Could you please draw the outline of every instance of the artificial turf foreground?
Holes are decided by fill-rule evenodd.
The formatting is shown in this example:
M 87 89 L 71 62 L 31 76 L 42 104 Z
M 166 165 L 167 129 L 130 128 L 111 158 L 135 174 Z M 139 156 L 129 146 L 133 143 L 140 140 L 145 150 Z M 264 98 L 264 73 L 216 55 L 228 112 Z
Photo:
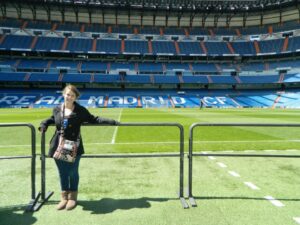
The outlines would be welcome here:
M 300 166 L 298 158 L 259 158 L 195 157 L 193 167 L 193 193 L 199 207 L 182 209 L 177 193 L 179 188 L 179 158 L 97 159 L 84 158 L 81 162 L 80 171 L 79 204 L 76 209 L 70 212 L 54 210 L 59 198 L 59 187 L 56 168 L 52 160 L 47 158 L 46 171 L 46 191 L 56 191 L 47 203 L 36 213 L 23 213 L 24 208 L 30 199 L 30 159 L 0 160 L 1 181 L 0 196 L 0 224 L 109 224 L 179 224 L 231 224 L 256 224 L 260 225 L 277 224 L 298 224 L 296 219 L 300 217 L 300 196 L 299 192 L 300 178 Z M 299 123 L 299 110 L 265 109 L 144 109 L 90 109 L 93 114 L 118 119 L 122 122 L 174 122 L 182 124 L 185 130 L 185 149 L 186 153 L 190 125 L 195 122 L 272 123 Z M 246 150 L 253 150 L 258 154 L 288 154 L 299 155 L 299 128 L 211 127 L 194 129 L 194 151 L 217 151 L 222 152 L 232 150 L 247 154 Z M 179 131 L 175 127 L 118 127 L 83 127 L 82 132 L 87 154 L 118 153 L 179 152 Z M 26 155 L 30 153 L 29 128 L 0 128 L 0 155 Z M 0 109 L 0 123 L 21 122 L 32 123 L 36 128 L 40 121 L 50 115 L 51 109 Z M 40 163 L 37 157 L 37 191 L 40 191 Z M 269 195 L 281 203 L 277 205 L 266 199 Z M 187 158 L 185 158 L 185 188 L 187 185 Z M 40 136 L 37 132 L 37 152 L 40 152 Z M 49 128 L 47 135 L 47 142 L 50 140 L 53 128 Z M 254 184 L 257 189 L 251 188 L 245 184 Z

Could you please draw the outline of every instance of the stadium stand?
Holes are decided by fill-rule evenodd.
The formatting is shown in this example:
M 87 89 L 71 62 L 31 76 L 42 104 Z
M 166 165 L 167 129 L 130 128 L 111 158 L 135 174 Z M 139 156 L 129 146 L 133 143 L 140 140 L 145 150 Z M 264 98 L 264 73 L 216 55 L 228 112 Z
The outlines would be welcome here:
M 142 39 L 140 40 L 121 40 L 116 38 L 104 39 L 95 39 L 87 37 L 83 38 L 81 37 L 75 38 L 49 37 L 26 35 L 4 35 L 0 44 L 0 50 L 21 51 L 36 51 L 57 52 L 61 51 L 85 53 L 94 52 L 105 54 L 119 54 L 123 53 L 134 54 L 173 55 L 187 55 L 191 56 L 204 55 L 214 55 L 218 56 L 231 55 L 247 55 L 252 56 L 264 54 L 279 54 L 283 52 L 285 39 L 281 38 L 272 40 L 265 40 L 257 41 L 257 49 L 255 46 L 255 42 L 240 41 L 226 42 L 220 40 L 199 42 L 197 41 L 180 41 L 176 42 L 168 40 L 169 39 L 148 41 Z M 290 52 L 296 52 L 300 47 L 300 42 L 299 37 L 293 37 L 289 39 L 285 51 Z M 149 45 L 149 44 L 151 44 L 151 51 Z
M 271 107 L 278 106 L 283 107 L 295 105 L 282 97 L 292 95 L 291 91 L 297 96 L 299 84 L 300 62 L 299 56 L 300 42 L 300 26 L 297 20 L 247 26 L 216 26 L 218 19 L 214 20 L 215 26 L 188 26 L 143 25 L 117 24 L 110 24 L 81 21 L 76 22 L 55 20 L 44 21 L 36 19 L 19 19 L 6 17 L 0 20 L 0 80 L 2 86 L 31 87 L 39 88 L 45 86 L 60 87 L 66 83 L 75 83 L 84 87 L 107 88 L 108 97 L 116 89 L 126 91 L 134 90 L 134 98 L 141 97 L 154 96 L 155 101 L 169 102 L 168 107 L 198 107 L 200 97 L 207 98 L 206 107 Z M 151 99 L 140 105 L 133 103 L 129 107 L 145 107 L 157 105 Z M 209 90 L 220 90 L 221 99 L 210 95 Z M 154 90 L 164 91 L 169 90 L 159 100 Z M 124 107 L 115 100 L 105 106 L 118 107 Z M 146 95 L 139 94 L 139 88 L 145 88 Z M 194 93 L 183 97 L 176 92 Z M 272 89 L 265 94 L 259 89 Z M 237 89 L 244 93 L 239 95 L 235 94 Z M 249 93 L 242 89 L 252 89 Z M 168 97 L 172 92 L 174 99 Z M 258 89 L 256 96 L 254 89 Z M 35 106 L 36 102 L 29 103 Z

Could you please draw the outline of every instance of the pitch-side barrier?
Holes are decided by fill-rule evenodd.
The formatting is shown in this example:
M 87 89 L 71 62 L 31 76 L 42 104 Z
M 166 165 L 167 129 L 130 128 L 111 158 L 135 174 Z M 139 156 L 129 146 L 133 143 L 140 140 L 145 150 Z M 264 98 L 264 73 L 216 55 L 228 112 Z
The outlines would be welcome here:
M 152 154 L 96 154 L 92 155 L 84 154 L 81 158 L 126 158 L 159 157 L 179 157 L 179 198 L 183 208 L 187 208 L 189 207 L 187 203 L 184 198 L 183 188 L 184 186 L 183 182 L 184 182 L 183 176 L 184 170 L 184 129 L 182 125 L 178 123 L 122 123 L 116 126 L 137 127 L 154 127 L 152 126 L 161 127 L 176 127 L 180 130 L 179 149 L 179 153 L 175 153 L 159 154 L 160 153 Z M 41 197 L 41 201 L 38 203 L 37 210 L 53 195 L 53 191 L 46 192 L 46 159 L 47 157 L 45 153 L 45 133 L 42 133 L 41 140 L 41 193 L 40 191 Z M 86 124 L 82 126 L 112 126 L 114 125 L 92 124 Z
M 300 155 L 277 154 L 224 154 L 218 153 L 214 154 L 208 153 L 193 153 L 193 132 L 196 127 L 300 127 L 300 124 L 278 124 L 274 123 L 266 124 L 261 124 L 241 123 L 195 123 L 190 126 L 189 133 L 189 148 L 188 159 L 189 157 L 188 164 L 188 196 L 190 203 L 192 207 L 196 207 L 197 205 L 192 192 L 193 174 L 193 157 L 196 156 L 202 156 L 209 157 L 207 156 L 222 157 L 266 157 L 289 158 L 300 158 Z
M 9 159 L 23 159 L 30 158 L 31 160 L 31 199 L 25 210 L 25 211 L 30 212 L 34 211 L 34 209 L 38 201 L 40 195 L 39 193 L 36 197 L 36 188 L 35 184 L 36 180 L 35 178 L 36 170 L 36 134 L 35 129 L 33 125 L 28 123 L 0 123 L 0 127 L 26 127 L 30 128 L 31 134 L 31 155 L 17 156 L 0 156 L 0 160 Z

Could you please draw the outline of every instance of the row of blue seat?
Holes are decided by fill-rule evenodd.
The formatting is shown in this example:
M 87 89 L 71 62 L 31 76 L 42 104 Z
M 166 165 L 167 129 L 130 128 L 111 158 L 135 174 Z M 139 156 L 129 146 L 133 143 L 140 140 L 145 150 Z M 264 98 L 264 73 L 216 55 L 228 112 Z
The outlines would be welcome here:
M 43 21 L 21 20 L 11 19 L 4 19 L 0 21 L 0 27 L 3 27 L 29 29 L 52 30 L 55 26 L 55 30 L 62 31 L 69 31 L 78 32 L 82 31 L 89 32 L 105 33 L 130 34 L 138 33 L 142 34 L 161 35 L 159 34 L 174 35 L 184 35 L 188 34 L 193 35 L 226 35 L 230 36 L 242 34 L 243 35 L 265 34 L 269 33 L 269 27 L 272 26 L 273 32 L 279 32 L 298 29 L 300 28 L 298 21 L 290 21 L 283 24 L 274 24 L 261 26 L 239 27 L 234 27 L 226 28 L 222 27 L 218 28 L 187 27 L 183 28 L 173 27 L 163 27 L 141 26 L 109 25 L 76 23 L 68 22 L 65 23 L 55 22 L 50 23 Z
M 132 40 L 125 40 L 123 43 L 122 40 L 101 39 L 81 38 L 71 38 L 45 37 L 18 35 L 6 35 L 2 37 L 0 44 L 0 49 L 4 50 L 25 51 L 58 52 L 56 51 L 67 52 L 87 53 L 118 54 L 163 55 L 221 55 L 248 55 L 271 54 L 275 54 L 287 52 L 296 52 L 300 47 L 300 37 L 292 37 L 288 38 L 288 43 L 284 46 L 285 39 L 280 39 L 257 41 L 257 47 L 253 41 L 237 41 L 233 42 L 215 41 L 206 41 L 202 42 L 196 41 L 180 41 L 176 42 L 172 41 L 154 41 Z
M 277 68 L 289 67 L 292 69 L 296 69 L 300 67 L 300 60 L 284 60 L 265 62 L 255 62 L 238 64 L 224 63 L 208 63 L 204 62 L 192 63 L 161 63 L 139 62 L 140 63 L 125 62 L 121 63 L 115 62 L 87 61 L 57 60 L 27 59 L 2 59 L 0 62 L 0 71 L 13 72 L 23 71 L 34 72 L 56 72 L 62 69 L 68 73 L 72 72 L 81 73 L 109 73 L 115 71 L 122 71 L 130 72 L 133 74 L 149 74 L 147 73 L 165 74 L 173 72 L 173 74 L 180 70 L 185 75 L 191 73 L 219 73 L 230 70 L 239 72 L 252 71 L 261 71 L 274 70 Z
M 0 81 L 35 82 L 60 82 L 83 83 L 124 83 L 135 84 L 133 83 L 142 84 L 258 84 L 285 83 L 289 83 L 300 82 L 300 74 L 291 74 L 287 75 L 283 78 L 278 75 L 270 75 L 248 76 L 240 76 L 237 78 L 233 76 L 186 76 L 180 77 L 176 76 L 154 75 L 135 75 L 123 76 L 117 75 L 95 74 L 83 74 L 73 73 L 65 74 L 53 73 L 49 74 L 41 73 L 16 73 L 0 72 Z

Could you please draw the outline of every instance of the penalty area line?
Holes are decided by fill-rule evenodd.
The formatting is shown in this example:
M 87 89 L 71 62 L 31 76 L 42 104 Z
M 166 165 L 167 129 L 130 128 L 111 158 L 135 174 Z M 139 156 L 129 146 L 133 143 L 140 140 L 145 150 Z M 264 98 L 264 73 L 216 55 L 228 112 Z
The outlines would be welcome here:
M 254 184 L 250 182 L 244 182 L 244 184 L 253 190 L 258 190 L 261 189 Z
M 240 174 L 236 173 L 238 172 L 232 171 L 228 171 L 229 174 L 235 177 L 240 177 Z
M 282 203 L 278 200 L 277 200 L 271 196 L 265 196 L 264 198 L 267 200 L 275 206 L 279 207 L 283 207 L 285 205 Z
M 299 224 L 300 224 L 300 217 L 293 217 L 294 220 Z
M 222 168 L 226 168 L 227 166 L 227 165 L 221 162 L 216 163 L 218 164 L 218 166 Z
M 113 136 L 112 139 L 111 144 L 115 144 L 115 140 L 117 135 L 118 130 L 118 126 L 116 126 L 114 130 Z M 118 119 L 118 121 L 120 121 L 123 109 L 123 107 L 120 111 Z

